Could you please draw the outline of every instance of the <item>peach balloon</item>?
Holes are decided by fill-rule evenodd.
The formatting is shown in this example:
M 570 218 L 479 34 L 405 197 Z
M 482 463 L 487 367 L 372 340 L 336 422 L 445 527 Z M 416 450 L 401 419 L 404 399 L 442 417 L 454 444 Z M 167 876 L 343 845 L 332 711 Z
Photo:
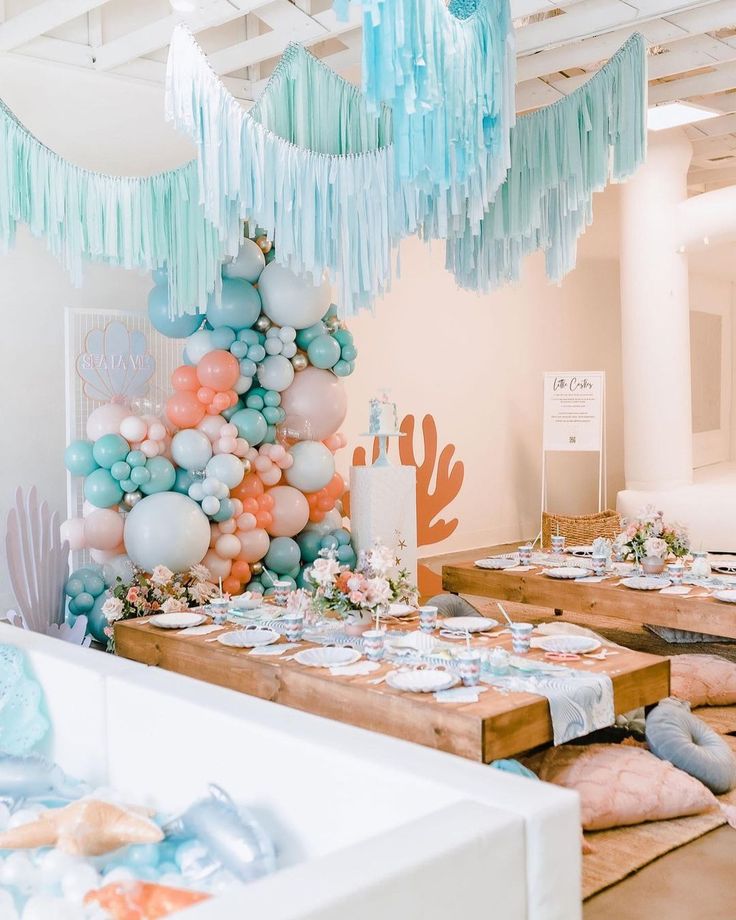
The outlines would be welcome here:
M 85 520 L 81 518 L 71 518 L 66 520 L 61 524 L 60 531 L 61 540 L 68 543 L 70 550 L 74 551 L 83 549 L 86 545 L 85 536 Z
M 205 416 L 197 425 L 198 430 L 203 431 L 212 442 L 220 437 L 223 426 L 227 425 L 226 419 L 219 415 L 213 416 Z
M 187 391 L 192 392 L 196 391 L 200 385 L 195 368 L 187 365 L 183 365 L 176 368 L 173 372 L 171 378 L 171 382 L 174 389 L 181 392 Z
M 124 545 L 122 542 L 120 545 L 110 550 L 102 550 L 90 549 L 90 555 L 94 562 L 99 563 L 106 563 L 117 556 L 125 554 L 126 550 Z
M 240 579 L 232 576 L 229 576 L 223 580 L 223 591 L 231 596 L 239 594 L 243 592 L 243 585 Z
M 332 479 L 325 488 L 328 494 L 335 499 L 340 498 L 345 489 L 345 484 L 343 478 L 339 473 L 335 473 Z
M 215 546 L 215 550 L 219 556 L 225 559 L 233 559 L 237 557 L 241 549 L 240 543 L 237 536 L 229 534 L 223 534 L 217 540 Z
M 201 563 L 207 567 L 214 579 L 225 578 L 230 574 L 232 564 L 230 559 L 224 559 L 217 554 L 216 550 L 210 548 Z
M 228 351 L 218 349 L 204 355 L 197 364 L 196 371 L 197 378 L 203 387 L 210 387 L 216 391 L 225 391 L 233 388 L 240 376 L 240 366 L 238 360 Z
M 198 389 L 196 394 L 199 401 L 204 405 L 208 405 L 212 403 L 215 396 L 215 391 L 211 388 L 202 386 Z
M 193 392 L 177 392 L 167 400 L 166 412 L 168 419 L 178 428 L 196 427 L 203 418 L 206 411 Z
M 116 403 L 106 403 L 94 409 L 87 419 L 86 429 L 87 439 L 95 441 L 107 434 L 118 434 L 121 424 L 131 413 L 130 408 Z
M 257 527 L 257 521 L 255 515 L 249 512 L 243 512 L 237 519 L 237 529 L 244 532 L 251 531 Z
M 257 529 L 244 533 L 239 533 L 238 536 L 241 546 L 241 551 L 238 558 L 242 561 L 253 563 L 261 560 L 267 554 L 270 544 L 270 540 L 266 531 L 262 529 Z
M 271 493 L 267 493 L 258 499 L 259 503 L 259 507 L 266 510 L 273 510 L 275 502 L 275 498 Z
M 347 397 L 343 382 L 330 371 L 310 366 L 294 376 L 293 383 L 282 393 L 281 406 L 287 416 L 296 416 L 309 423 L 310 439 L 320 441 L 336 433 L 347 415 Z
M 237 560 L 232 563 L 231 576 L 238 579 L 242 583 L 247 583 L 251 578 L 251 570 L 249 564 L 242 560 Z
M 280 468 L 272 465 L 269 469 L 261 473 L 260 476 L 265 485 L 270 486 L 275 486 L 281 480 L 282 472 Z
M 237 529 L 237 526 L 234 518 L 219 523 L 220 532 L 224 534 L 234 534 Z
M 99 550 L 111 550 L 120 545 L 123 539 L 124 520 L 121 514 L 109 508 L 96 510 L 84 519 L 84 536 L 86 544 L 91 548 Z
M 310 509 L 304 494 L 290 486 L 276 486 L 269 491 L 268 496 L 273 499 L 272 522 L 268 530 L 272 536 L 285 536 L 292 537 L 299 533 L 308 522 Z
M 272 516 L 270 512 L 261 510 L 255 514 L 257 526 L 264 529 L 269 530 L 273 522 Z
M 239 499 L 244 502 L 250 498 L 255 498 L 264 493 L 264 485 L 255 473 L 249 473 L 244 478 L 240 484 L 231 490 L 231 497 Z

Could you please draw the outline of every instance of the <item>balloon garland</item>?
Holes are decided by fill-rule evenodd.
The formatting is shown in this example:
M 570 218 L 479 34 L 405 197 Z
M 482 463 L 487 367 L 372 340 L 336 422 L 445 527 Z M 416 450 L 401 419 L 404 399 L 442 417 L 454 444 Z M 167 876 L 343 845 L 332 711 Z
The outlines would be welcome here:
M 357 353 L 351 336 L 338 319 L 328 286 L 299 278 L 275 261 L 275 250 L 260 230 L 255 239 L 245 239 L 237 258 L 222 267 L 222 300 L 211 299 L 205 314 L 197 317 L 200 329 L 169 315 L 164 277 L 159 272 L 149 296 L 149 317 L 160 334 L 184 340 L 184 363 L 172 371 L 170 395 L 160 418 L 113 402 L 97 407 L 87 419 L 87 439 L 70 442 L 65 452 L 65 465 L 72 475 L 84 477 L 84 516 L 66 521 L 61 531 L 73 550 L 89 549 L 95 564 L 77 571 L 67 583 L 71 614 L 88 614 L 91 632 L 99 639 L 107 625 L 101 608 L 115 572 L 131 576 L 134 567 L 149 572 L 161 565 L 178 574 L 202 563 L 230 595 L 247 589 L 270 592 L 276 579 L 305 587 L 304 569 L 324 547 L 340 549 L 340 559 L 354 564 L 355 556 L 339 510 L 346 484 L 335 469 L 334 453 L 347 443 L 339 430 L 348 409 L 342 378 L 353 372 Z

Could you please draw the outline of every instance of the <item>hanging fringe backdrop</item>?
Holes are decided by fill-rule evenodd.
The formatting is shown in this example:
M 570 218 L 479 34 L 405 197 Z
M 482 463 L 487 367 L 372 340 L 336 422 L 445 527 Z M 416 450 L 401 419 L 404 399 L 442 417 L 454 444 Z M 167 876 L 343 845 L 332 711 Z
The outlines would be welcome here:
M 60 260 L 75 284 L 81 284 L 83 260 L 89 259 L 127 268 L 153 269 L 168 266 L 172 313 L 194 312 L 219 285 L 222 248 L 216 229 L 205 220 L 200 204 L 196 162 L 148 177 L 118 177 L 88 171 L 66 161 L 36 139 L 0 101 L 0 250 L 7 251 L 15 242 L 17 224 L 26 224 L 34 236 L 45 237 L 49 250 Z
M 447 241 L 446 265 L 463 288 L 483 292 L 519 278 L 523 256 L 542 248 L 546 255 L 546 271 L 549 279 L 558 283 L 575 265 L 578 238 L 592 222 L 592 194 L 603 189 L 609 180 L 620 181 L 630 176 L 645 159 L 647 88 L 645 45 L 642 37 L 635 33 L 597 73 L 567 97 L 547 107 L 520 117 L 511 133 L 511 166 L 506 180 L 482 221 L 479 234 L 471 220 L 467 221 L 463 234 Z

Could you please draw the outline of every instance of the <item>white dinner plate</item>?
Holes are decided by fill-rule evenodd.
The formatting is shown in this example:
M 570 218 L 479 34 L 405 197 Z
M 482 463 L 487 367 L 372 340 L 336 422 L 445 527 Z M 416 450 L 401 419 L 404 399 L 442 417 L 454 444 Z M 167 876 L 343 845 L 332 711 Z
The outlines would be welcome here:
M 586 577 L 592 574 L 589 569 L 578 566 L 562 566 L 543 570 L 542 574 L 552 578 L 561 579 L 574 579 Z
M 394 617 L 402 617 L 417 613 L 417 608 L 408 604 L 400 603 L 389 604 L 388 615 Z
M 566 548 L 566 552 L 574 556 L 583 557 L 591 557 L 593 554 L 593 545 L 577 545 L 575 546 L 570 546 Z
M 497 557 L 492 557 L 476 560 L 474 564 L 478 567 L 491 570 L 499 570 L 519 566 L 519 558 L 511 556 L 499 556 Z
M 440 669 L 422 669 L 410 671 L 392 671 L 386 677 L 386 683 L 392 688 L 408 692 L 429 693 L 447 689 L 457 683 L 457 678 L 448 672 Z
M 205 621 L 206 615 L 188 612 L 173 612 L 158 614 L 153 616 L 147 621 L 152 625 L 160 628 L 171 629 L 182 629 L 199 625 Z
M 263 628 L 257 628 L 253 629 L 245 628 L 247 629 L 236 630 L 225 633 L 218 637 L 217 641 L 226 646 L 236 648 L 252 648 L 270 645 L 278 641 L 280 637 L 278 633 L 274 630 Z
M 725 589 L 723 590 L 716 591 L 712 594 L 717 600 L 728 603 L 736 603 L 736 589 Z
M 231 602 L 231 606 L 238 611 L 248 611 L 260 608 L 263 604 L 263 595 L 252 592 L 246 592 L 243 594 L 232 597 Z
M 661 590 L 662 588 L 669 587 L 672 583 L 668 578 L 661 576 L 650 576 L 642 575 L 640 576 L 633 576 L 622 579 L 621 584 L 628 588 L 636 590 Z
M 601 647 L 601 642 L 590 637 L 569 635 L 558 635 L 554 636 L 546 636 L 536 640 L 535 646 L 549 652 L 575 654 L 583 654 L 594 651 Z
M 439 624 L 443 630 L 475 633 L 476 632 L 482 632 L 491 630 L 500 624 L 497 620 L 480 616 L 462 616 L 448 618 L 444 620 Z
M 301 664 L 312 667 L 323 667 L 327 668 L 348 665 L 358 661 L 361 657 L 361 653 L 352 648 L 331 646 L 305 649 L 294 655 L 294 660 Z

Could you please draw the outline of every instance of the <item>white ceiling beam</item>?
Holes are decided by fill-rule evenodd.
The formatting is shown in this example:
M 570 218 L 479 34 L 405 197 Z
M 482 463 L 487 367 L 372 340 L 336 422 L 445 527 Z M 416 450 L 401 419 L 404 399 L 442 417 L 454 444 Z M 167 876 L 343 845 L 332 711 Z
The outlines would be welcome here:
M 736 132 L 736 114 L 732 114 L 706 120 L 687 126 L 685 130 L 689 138 L 694 142 L 701 139 L 718 137 Z
M 123 77 L 161 85 L 165 84 L 166 66 L 165 62 L 155 61 L 148 58 L 142 58 L 129 62 L 112 71 L 107 71 L 110 75 Z M 237 78 L 223 77 L 222 81 L 230 93 L 241 102 L 249 102 L 252 98 L 252 86 L 249 81 Z
M 723 92 L 731 89 L 736 88 L 736 63 L 728 63 L 715 67 L 712 71 L 698 75 L 656 84 L 649 87 L 649 104 L 654 105 L 682 99 L 689 99 L 693 97 Z
M 9 51 L 26 44 L 35 38 L 58 27 L 103 5 L 108 0 L 45 0 L 0 23 L 0 51 Z
M 709 184 L 719 182 L 732 182 L 736 181 L 736 163 L 730 167 L 707 169 L 692 169 L 688 174 L 688 184 L 692 185 Z
M 556 46 L 629 27 L 696 8 L 710 6 L 714 0 L 625 0 L 580 0 L 571 13 L 553 17 L 524 26 L 517 31 L 517 52 L 522 55 L 535 53 Z
M 110 70 L 165 47 L 169 42 L 172 32 L 179 21 L 185 21 L 193 33 L 222 25 L 239 18 L 263 5 L 266 0 L 215 0 L 212 4 L 206 7 L 201 11 L 185 17 L 173 13 L 157 19 L 141 27 L 103 44 L 98 51 L 96 63 L 98 70 Z
M 47 62 L 88 69 L 93 68 L 93 50 L 89 45 L 43 36 L 41 36 L 16 49 L 16 53 L 33 58 L 39 59 Z

